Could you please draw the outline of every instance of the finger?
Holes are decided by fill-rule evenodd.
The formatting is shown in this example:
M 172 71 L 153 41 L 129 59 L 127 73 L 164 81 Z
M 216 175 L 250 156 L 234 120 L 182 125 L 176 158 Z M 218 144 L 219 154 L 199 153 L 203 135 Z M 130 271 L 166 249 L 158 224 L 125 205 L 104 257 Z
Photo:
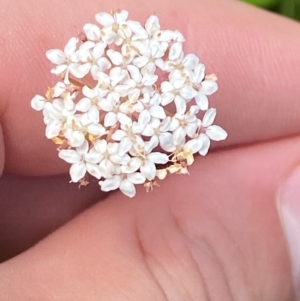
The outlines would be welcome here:
M 163 28 L 180 29 L 187 38 L 185 52 L 195 52 L 207 66 L 207 72 L 216 72 L 219 78 L 220 92 L 211 101 L 211 105 L 219 109 L 218 123 L 225 127 L 229 134 L 227 145 L 246 143 L 299 133 L 300 125 L 298 118 L 300 111 L 298 104 L 300 89 L 297 81 L 300 76 L 298 51 L 300 47 L 300 26 L 296 23 L 256 9 L 234 1 L 199 1 L 189 0 L 184 5 L 179 1 L 160 1 L 156 0 L 149 5 L 137 6 L 134 0 L 101 3 L 101 10 L 109 11 L 111 6 L 129 9 L 131 18 L 143 21 L 152 13 L 159 15 Z M 33 111 L 29 105 L 32 96 L 38 93 L 42 94 L 54 80 L 49 71 L 51 66 L 45 58 L 44 52 L 50 48 L 62 48 L 70 36 L 75 36 L 78 28 L 82 28 L 84 23 L 93 21 L 93 16 L 99 9 L 99 3 L 92 1 L 85 2 L 85 9 L 71 1 L 52 0 L 42 5 L 36 0 L 17 2 L 13 6 L 11 1 L 2 0 L 4 9 L 1 18 L 7 27 L 1 27 L 1 35 L 5 45 L 1 49 L 1 56 L 7 59 L 1 63 L 1 98 L 7 105 L 2 120 L 7 152 L 6 161 L 6 171 L 35 175 L 46 175 L 55 174 L 67 171 L 67 165 L 58 160 L 54 145 L 44 138 L 44 128 L 41 115 Z
M 120 194 L 114 194 L 105 202 L 91 208 L 27 252 L 3 264 L 0 268 L 0 276 L 4 279 L 0 285 L 0 295 L 4 301 L 25 298 L 32 293 L 42 299 L 47 299 L 79 300 L 87 296 L 89 300 L 98 300 L 101 291 L 101 299 L 117 299 L 121 295 L 123 300 L 172 300 L 176 299 L 203 300 L 220 300 L 252 300 L 255 295 L 264 300 L 288 300 L 292 298 L 289 264 L 284 240 L 275 204 L 275 199 L 277 188 L 284 176 L 297 162 L 300 149 L 300 138 L 214 153 L 206 160 L 198 160 L 192 169 L 190 177 L 184 176 L 173 177 L 166 180 L 152 193 L 146 194 L 140 191 L 137 198 L 129 200 Z
M 35 177 L 27 177 L 8 174 L 4 174 L 0 182 L 0 263 L 23 252 L 66 223 L 81 212 L 98 201 L 103 199 L 108 195 L 100 190 L 97 181 L 91 181 L 88 187 L 79 187 L 78 184 L 69 184 L 69 176 Z
M 5 158 L 5 151 L 3 135 L 1 124 L 0 122 L 0 179 L 4 168 Z

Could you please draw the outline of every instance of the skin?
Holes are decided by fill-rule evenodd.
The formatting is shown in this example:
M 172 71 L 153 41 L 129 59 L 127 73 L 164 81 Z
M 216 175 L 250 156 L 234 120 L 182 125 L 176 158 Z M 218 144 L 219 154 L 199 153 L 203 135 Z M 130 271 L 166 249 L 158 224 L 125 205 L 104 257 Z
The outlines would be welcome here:
M 152 1 L 139 6 L 132 0 L 108 2 L 87 1 L 82 8 L 82 1 L 47 1 L 41 6 L 37 0 L 22 2 L 1 0 L 0 20 L 6 26 L 0 26 L 0 55 L 6 59 L 0 61 L 0 115 L 2 131 L 0 135 L 0 168 L 5 171 L 0 182 L 0 269 L 0 300 L 26 300 L 205 300 L 215 301 L 254 300 L 294 300 L 288 253 L 276 206 L 278 188 L 290 171 L 299 164 L 300 143 L 299 102 L 300 92 L 299 77 L 300 25 L 294 22 L 235 1 L 213 0 L 186 0 L 183 8 L 181 1 Z M 213 148 L 213 152 L 204 158 L 198 157 L 190 170 L 190 176 L 172 176 L 161 182 L 161 187 L 147 194 L 142 187 L 138 189 L 137 197 L 131 200 L 119 193 L 103 194 L 95 183 L 79 190 L 77 184 L 68 184 L 68 165 L 58 159 L 54 144 L 44 138 L 44 127 L 41 116 L 30 108 L 29 101 L 37 93 L 41 94 L 56 80 L 48 73 L 51 65 L 43 55 L 48 48 L 62 48 L 68 38 L 87 22 L 91 22 L 96 11 L 108 11 L 112 8 L 126 8 L 130 13 L 130 18 L 143 21 L 152 13 L 158 14 L 163 28 L 180 29 L 186 37 L 185 52 L 196 52 L 207 66 L 207 72 L 217 72 L 220 86 L 219 92 L 211 98 L 211 105 L 217 108 L 219 113 L 216 121 L 229 132 L 229 139 Z

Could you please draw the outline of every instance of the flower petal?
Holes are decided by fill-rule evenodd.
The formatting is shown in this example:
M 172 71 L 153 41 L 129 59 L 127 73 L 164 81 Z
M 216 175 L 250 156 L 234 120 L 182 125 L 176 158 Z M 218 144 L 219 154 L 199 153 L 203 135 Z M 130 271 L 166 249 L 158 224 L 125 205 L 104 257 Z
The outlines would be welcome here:
M 180 96 L 176 96 L 175 98 L 176 112 L 179 114 L 185 114 L 187 108 L 186 101 Z
M 156 177 L 161 180 L 165 179 L 167 175 L 168 174 L 167 169 L 159 169 L 161 170 L 156 170 Z
M 181 88 L 180 93 L 181 96 L 186 99 L 189 100 L 193 98 L 197 95 L 197 91 L 195 90 L 190 86 L 183 86 L 185 87 Z
M 218 141 L 225 140 L 227 137 L 227 132 L 219 126 L 215 125 L 212 125 L 206 129 L 206 134 L 211 140 Z
M 105 129 L 101 124 L 97 123 L 91 123 L 93 124 L 89 124 L 87 128 L 88 133 L 89 133 L 95 136 L 101 136 L 105 134 Z
M 150 140 L 146 142 L 145 143 L 145 152 L 148 154 L 155 148 L 158 146 L 159 141 L 157 136 L 152 136 Z
M 70 73 L 73 75 L 78 78 L 82 78 L 86 76 L 90 70 L 91 66 L 90 63 L 86 63 L 81 65 L 81 64 L 76 63 L 69 65 Z
M 110 49 L 106 51 L 107 56 L 108 56 L 113 64 L 117 66 L 121 65 L 123 62 L 123 58 L 122 54 L 118 52 L 113 50 L 114 49 Z
M 122 156 L 123 156 L 130 150 L 132 146 L 132 142 L 128 137 L 124 137 L 121 141 L 119 145 L 119 155 Z
M 109 112 L 105 115 L 104 122 L 104 126 L 107 127 L 114 126 L 117 122 L 117 115 L 113 112 Z
M 95 105 L 92 105 L 88 111 L 88 114 L 87 112 L 88 118 L 92 121 L 90 122 L 98 123 L 100 119 L 100 113 L 98 109 Z
M 161 91 L 164 92 L 170 92 L 174 90 L 174 86 L 169 82 L 167 81 L 165 81 L 161 83 Z
M 129 14 L 128 11 L 124 10 L 119 11 L 121 12 L 116 12 L 115 14 L 115 18 L 117 23 L 121 23 L 127 20 Z
M 95 147 L 94 147 L 87 153 L 86 153 L 84 157 L 85 157 L 85 161 L 91 163 L 95 164 L 100 162 L 103 158 L 103 155 L 99 152 L 97 151 Z
M 71 131 L 73 132 L 68 135 L 65 134 L 66 137 L 69 141 L 70 146 L 75 147 L 80 147 L 83 143 L 85 141 L 85 137 L 83 133 L 84 132 L 78 131 Z
M 136 83 L 140 83 L 142 79 L 142 76 L 139 70 L 136 66 L 132 65 L 128 65 L 127 68 L 133 80 L 135 80 Z
M 77 151 L 79 155 L 83 156 L 84 155 L 88 152 L 89 146 L 88 142 L 86 141 L 88 140 L 84 140 L 84 142 L 78 147 L 76 147 L 76 151 Z
M 46 137 L 49 139 L 53 138 L 59 135 L 60 130 L 61 132 L 62 124 L 60 120 L 52 119 L 47 125 L 45 133 Z
M 160 30 L 160 26 L 158 17 L 154 15 L 151 15 L 147 20 L 145 24 L 145 28 L 147 32 L 150 36 L 154 34 L 155 33 Z
M 205 74 L 205 66 L 202 64 L 198 64 L 195 69 L 194 72 L 194 77 L 193 79 L 195 83 L 201 83 L 203 81 Z
M 202 124 L 205 128 L 210 126 L 213 123 L 216 116 L 216 110 L 215 108 L 211 108 L 207 110 L 203 118 Z
M 136 171 L 140 168 L 141 164 L 142 163 L 140 158 L 134 157 L 132 158 L 131 158 L 130 162 L 125 165 L 122 165 L 121 167 L 121 171 L 122 173 L 126 173 L 130 174 Z
M 122 130 L 119 130 L 119 129 L 115 131 L 112 136 L 112 139 L 116 141 L 121 141 L 125 136 L 126 138 L 126 132 Z
M 51 49 L 46 52 L 46 56 L 50 62 L 51 61 L 54 64 L 59 65 L 63 64 L 66 60 L 66 59 L 65 55 L 63 51 L 58 49 Z
M 104 26 L 108 26 L 112 25 L 115 21 L 112 15 L 104 12 L 103 12 L 96 14 L 96 16 L 95 17 L 97 22 Z
M 183 148 L 185 150 L 191 150 L 193 154 L 194 154 L 200 151 L 200 150 L 202 146 L 202 140 L 198 139 L 192 139 L 187 142 L 186 143 Z
M 75 109 L 78 111 L 83 112 L 87 112 L 91 106 L 91 100 L 88 98 L 83 98 L 76 104 Z
M 163 133 L 159 136 L 159 140 L 161 148 L 166 151 L 168 152 L 172 152 L 175 151 L 176 147 L 173 142 L 173 135 L 171 133 L 167 132 L 168 133 Z
M 185 131 L 182 127 L 178 127 L 173 133 L 173 143 L 178 146 L 179 145 L 183 144 L 185 141 L 186 132 Z
M 77 151 L 73 150 L 60 150 L 58 154 L 59 158 L 60 158 L 67 162 L 68 163 L 76 163 L 80 162 L 81 158 L 81 156 Z
M 101 42 L 97 43 L 93 49 L 92 53 L 94 58 L 97 59 L 103 56 L 104 52 L 105 49 L 107 45 L 105 43 Z
M 154 135 L 155 133 L 154 128 L 152 126 L 148 125 L 146 125 L 144 129 L 142 131 L 142 135 L 147 136 L 145 137 L 150 137 Z
M 83 29 L 86 35 L 87 39 L 93 41 L 97 41 L 99 40 L 101 36 L 101 32 L 99 27 L 97 25 L 89 23 L 88 23 L 84 25 Z
M 87 162 L 86 165 L 87 172 L 96 178 L 99 179 L 102 177 L 102 174 L 100 170 L 98 165 L 96 164 L 94 164 Z
M 131 125 L 132 123 L 132 121 L 130 117 L 125 114 L 121 113 L 118 113 L 117 116 L 118 121 L 123 125 Z
M 75 51 L 77 46 L 78 40 L 78 38 L 77 37 L 74 37 L 70 38 L 64 49 L 64 54 L 65 52 L 66 57 L 70 57 Z
M 143 126 L 145 126 L 150 122 L 151 118 L 151 116 L 148 110 L 143 110 L 140 114 L 138 119 L 138 123 Z
M 150 107 L 150 110 L 149 111 L 151 115 L 152 116 L 156 118 L 164 119 L 166 116 L 166 114 L 163 108 L 164 107 L 162 107 L 158 105 L 153 105 L 154 106 Z
M 169 157 L 165 154 L 158 152 L 153 152 L 148 155 L 148 159 L 152 162 L 158 164 L 165 164 L 169 161 Z
M 158 75 L 152 74 L 145 74 L 143 78 L 142 83 L 145 86 L 150 86 L 154 85 L 158 78 Z
M 72 182 L 76 183 L 84 177 L 86 173 L 86 166 L 84 162 L 73 163 L 72 165 L 69 172 L 72 180 Z
M 198 139 L 202 142 L 202 145 L 199 151 L 199 154 L 203 156 L 205 156 L 207 153 L 209 149 L 210 145 L 210 141 L 209 139 L 205 134 L 201 133 Z
M 173 44 L 172 45 L 170 48 L 169 55 L 169 59 L 172 60 L 177 60 L 182 54 L 182 43 L 177 42 Z
M 135 172 L 127 175 L 128 180 L 131 180 L 129 181 L 135 184 L 142 184 L 144 183 L 146 179 L 144 175 L 143 175 L 139 172 Z
M 140 167 L 140 172 L 150 181 L 154 179 L 156 175 L 156 169 L 155 165 L 152 161 L 148 160 L 145 164 Z
M 198 125 L 196 121 L 192 123 L 188 123 L 186 127 L 185 126 L 185 131 L 187 135 L 191 138 L 195 135 L 198 128 Z
M 201 83 L 201 87 L 200 91 L 204 94 L 206 95 L 210 95 L 216 92 L 218 88 L 218 85 L 216 81 L 210 80 L 206 80 Z
M 140 23 L 141 22 L 133 21 L 126 21 L 127 24 L 134 34 L 134 36 L 132 36 L 132 40 L 142 39 L 146 39 L 148 36 L 147 32 L 146 31 Z
M 125 179 L 123 180 L 122 180 L 119 187 L 122 193 L 131 198 L 135 196 L 136 194 L 136 190 L 134 185 L 130 180 L 126 179 Z
M 101 161 L 99 165 L 100 171 L 104 177 L 109 178 L 113 176 L 114 166 L 114 165 L 110 160 L 106 159 L 105 159 Z
M 143 56 L 141 56 L 134 58 L 133 63 L 133 64 L 139 68 L 142 68 L 143 67 L 148 63 L 149 59 L 147 57 Z
M 97 64 L 101 72 L 103 72 L 110 68 L 111 68 L 111 64 L 109 60 L 107 59 L 108 58 L 102 57 L 97 60 Z
M 162 94 L 161 97 L 161 105 L 164 106 L 168 105 L 170 103 L 174 100 L 174 94 L 171 92 L 166 92 Z
M 44 97 L 39 95 L 35 95 L 31 101 L 31 106 L 34 110 L 38 111 L 42 111 L 40 110 L 44 109 L 46 101 Z
M 107 148 L 107 141 L 104 139 L 100 139 L 96 141 L 94 145 L 94 146 L 98 152 L 99 151 L 102 155 L 103 154 L 106 152 Z
M 120 185 L 121 181 L 121 180 L 120 176 L 114 176 L 102 182 L 99 182 L 101 186 L 101 190 L 106 192 L 118 189 Z
M 199 58 L 194 54 L 187 54 L 183 60 L 182 63 L 185 68 L 193 70 L 197 65 L 199 62 Z
M 197 93 L 197 96 L 196 94 L 195 99 L 196 103 L 200 109 L 204 111 L 208 109 L 208 100 L 207 96 L 201 93 Z

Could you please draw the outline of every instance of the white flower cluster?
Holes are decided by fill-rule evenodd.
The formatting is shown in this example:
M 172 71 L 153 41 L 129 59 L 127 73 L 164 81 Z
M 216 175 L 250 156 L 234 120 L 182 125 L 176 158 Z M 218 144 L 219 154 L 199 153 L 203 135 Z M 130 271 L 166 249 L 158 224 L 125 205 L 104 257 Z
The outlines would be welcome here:
M 210 140 L 225 140 L 228 134 L 220 127 L 213 124 L 217 111 L 209 106 L 207 96 L 215 92 L 218 88 L 215 75 L 205 75 L 205 67 L 195 54 L 184 54 L 183 49 L 184 36 L 178 31 L 162 30 L 157 16 L 150 16 L 143 27 L 139 22 L 128 20 L 128 11 L 122 10 L 109 13 L 100 13 L 96 15 L 98 25 L 86 23 L 79 37 L 71 37 L 63 51 L 56 49 L 47 51 L 46 56 L 56 66 L 50 71 L 61 78 L 54 87 L 48 89 L 45 96 L 36 95 L 30 103 L 36 111 L 42 111 L 46 128 L 46 137 L 59 145 L 59 157 L 71 164 L 70 171 L 71 180 L 85 186 L 88 182 L 89 174 L 98 179 L 102 191 L 111 191 L 119 188 L 126 196 L 133 197 L 136 193 L 135 184 L 143 184 L 148 190 L 158 185 L 155 179 L 163 179 L 170 173 L 188 173 L 187 167 L 194 162 L 194 154 L 206 155 L 210 146 Z M 202 120 L 197 115 L 206 110 Z

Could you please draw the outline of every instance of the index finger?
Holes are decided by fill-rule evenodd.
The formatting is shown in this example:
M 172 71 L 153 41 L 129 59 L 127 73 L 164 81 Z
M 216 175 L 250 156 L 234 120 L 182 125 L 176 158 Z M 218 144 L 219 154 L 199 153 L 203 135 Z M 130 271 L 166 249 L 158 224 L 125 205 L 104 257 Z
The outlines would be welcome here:
M 52 142 L 45 139 L 42 118 L 31 109 L 29 103 L 32 97 L 37 93 L 42 94 L 47 86 L 53 84 L 55 79 L 49 74 L 50 64 L 45 58 L 44 54 L 47 49 L 63 47 L 70 36 L 77 35 L 74 27 L 81 28 L 83 24 L 92 20 L 93 15 L 99 11 L 108 11 L 112 8 L 126 8 L 130 13 L 130 18 L 143 22 L 150 15 L 154 13 L 159 16 L 163 28 L 178 29 L 182 31 L 187 40 L 184 51 L 196 53 L 207 66 L 207 71 L 217 73 L 219 80 L 220 90 L 211 100 L 211 104 L 219 110 L 218 122 L 229 132 L 229 139 L 222 145 L 236 145 L 300 133 L 298 118 L 300 111 L 298 104 L 300 93 L 300 87 L 297 83 L 300 76 L 299 62 L 300 36 L 300 27 L 297 23 L 273 15 L 234 1 L 200 1 L 190 0 L 184 5 L 179 1 L 152 1 L 150 5 L 137 6 L 136 1 L 130 0 L 102 4 L 100 9 L 97 2 L 87 2 L 84 9 L 73 1 L 64 1 L 52 0 L 42 5 L 36 0 L 30 0 L 25 3 L 2 0 L 4 10 L 1 17 L 6 26 L 1 26 L 0 33 L 2 39 L 1 56 L 7 59 L 0 63 L 2 114 L 1 120 L 6 148 L 5 169 L 10 172 L 32 175 L 48 175 L 66 172 L 69 166 L 57 158 L 56 147 Z

